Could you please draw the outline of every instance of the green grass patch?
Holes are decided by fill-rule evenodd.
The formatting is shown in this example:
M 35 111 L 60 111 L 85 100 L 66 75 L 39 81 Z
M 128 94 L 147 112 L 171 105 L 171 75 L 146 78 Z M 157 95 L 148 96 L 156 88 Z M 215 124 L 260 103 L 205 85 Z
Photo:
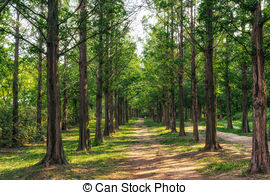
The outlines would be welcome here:
M 250 161 L 226 161 L 222 162 L 218 161 L 217 162 L 213 162 L 198 170 L 201 174 L 202 173 L 206 176 L 210 176 L 219 174 L 231 171 L 232 170 L 239 169 L 243 169 L 248 168 L 249 162 Z
M 40 166 L 36 166 L 32 167 L 44 157 L 46 152 L 46 143 L 34 144 L 16 149 L 6 149 L 4 148 L 0 149 L 0 179 L 68 179 L 70 180 L 75 179 L 106 179 L 111 174 L 118 169 L 118 164 L 125 159 L 129 147 L 138 141 L 132 126 L 136 121 L 136 119 L 131 119 L 128 124 L 121 126 L 119 130 L 111 137 L 105 137 L 103 143 L 93 144 L 92 149 L 88 151 L 76 151 L 78 146 L 79 134 L 78 128 L 72 128 L 62 134 L 63 143 L 66 157 L 70 165 L 65 167 L 56 167 L 44 168 Z M 94 136 L 95 122 L 93 119 L 90 123 L 90 135 L 92 143 L 94 143 Z
M 144 120 L 144 124 L 148 127 L 163 127 L 163 124 L 154 122 L 152 119 L 147 118 L 145 119 Z

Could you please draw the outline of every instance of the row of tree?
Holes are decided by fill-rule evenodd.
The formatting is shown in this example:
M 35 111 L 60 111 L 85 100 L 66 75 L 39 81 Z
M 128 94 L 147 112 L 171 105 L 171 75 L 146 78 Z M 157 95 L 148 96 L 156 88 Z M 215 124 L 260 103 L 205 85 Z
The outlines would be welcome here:
M 268 144 L 267 139 L 267 105 L 266 84 L 265 73 L 269 73 L 269 68 L 265 67 L 265 63 L 269 64 L 269 2 L 256 0 L 240 1 L 233 1 L 225 0 L 221 1 L 211 0 L 206 0 L 198 2 L 192 0 L 184 1 L 163 0 L 159 1 L 147 2 L 154 11 L 158 22 L 152 26 L 143 53 L 143 61 L 144 67 L 142 80 L 146 89 L 137 100 L 137 107 L 144 111 L 157 122 L 163 122 L 172 132 L 176 132 L 176 115 L 179 119 L 179 136 L 185 136 L 184 121 L 187 114 L 193 121 L 193 137 L 195 142 L 199 141 L 198 124 L 203 112 L 205 119 L 206 129 L 205 150 L 215 151 L 222 148 L 218 142 L 216 130 L 217 118 L 222 119 L 225 112 L 226 114 L 228 130 L 234 128 L 232 122 L 232 115 L 238 112 L 242 112 L 242 132 L 250 132 L 248 117 L 249 108 L 252 107 L 253 133 L 252 156 L 249 169 L 253 173 L 270 171 Z M 143 100 L 144 104 L 138 104 Z
M 132 42 L 129 33 L 129 26 L 138 8 L 134 7 L 127 9 L 123 0 L 118 0 L 111 2 L 103 0 L 95 1 L 79 0 L 81 1 L 35 0 L 27 1 L 13 0 L 9 2 L 5 1 L 1 7 L 1 21 L 0 25 L 1 49 L 6 53 L 1 53 L 1 97 L 1 112 L 6 113 L 12 120 L 5 121 L 5 115 L 1 116 L 1 130 L 2 134 L 1 145 L 7 145 L 18 146 L 25 141 L 25 137 L 41 139 L 45 128 L 46 132 L 47 151 L 45 157 L 38 163 L 47 166 L 54 164 L 68 165 L 64 152 L 61 133 L 67 130 L 68 125 L 79 125 L 79 133 L 78 150 L 87 150 L 91 148 L 89 124 L 90 117 L 96 119 L 95 144 L 103 143 L 103 136 L 110 136 L 123 124 L 128 122 L 131 110 L 128 103 L 129 91 L 129 86 L 138 79 L 140 70 L 139 58 L 136 53 L 136 45 Z M 30 116 L 24 111 L 36 107 L 36 113 Z M 102 130 L 102 120 L 104 114 L 106 122 Z M 25 125 L 24 120 L 28 120 L 29 126 Z M 42 69 L 46 63 L 46 72 Z M 23 87 L 27 94 L 21 92 Z M 13 60 L 10 54 L 15 53 Z M 27 83 L 32 83 L 26 89 Z M 12 93 L 8 92 L 12 86 Z M 104 112 L 102 102 L 104 98 Z M 29 127 L 29 132 L 24 131 Z M 23 80 L 24 76 L 28 79 Z

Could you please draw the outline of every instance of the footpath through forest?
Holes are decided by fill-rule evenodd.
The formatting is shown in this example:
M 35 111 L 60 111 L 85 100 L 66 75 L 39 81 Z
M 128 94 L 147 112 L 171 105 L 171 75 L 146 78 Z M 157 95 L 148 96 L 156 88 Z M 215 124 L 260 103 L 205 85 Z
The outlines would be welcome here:
M 231 143 L 236 144 L 242 144 L 248 147 L 252 147 L 252 137 L 244 136 L 240 136 L 232 133 L 228 133 L 217 131 L 217 135 L 219 139 L 220 138 Z
M 236 166 L 235 162 L 240 164 L 243 163 L 247 166 L 250 158 L 251 146 L 252 137 L 239 136 L 231 133 L 218 132 L 218 137 L 223 139 L 221 144 L 224 149 L 218 152 L 203 152 L 199 150 L 196 151 L 192 150 L 184 152 L 176 152 L 167 148 L 161 144 L 161 138 L 157 136 L 153 136 L 152 133 L 156 129 L 149 130 L 145 125 L 143 119 L 139 119 L 134 126 L 135 135 L 138 139 L 136 144 L 132 145 L 129 150 L 127 157 L 120 166 L 121 174 L 113 174 L 117 176 L 113 179 L 149 180 L 187 180 L 194 179 L 192 180 L 203 179 L 255 179 L 262 178 L 267 179 L 267 176 L 243 176 L 243 169 L 239 167 L 235 169 L 230 169 L 226 172 L 219 172 L 219 169 L 222 170 L 223 166 Z M 200 147 L 203 148 L 204 140 L 201 133 L 201 138 Z M 187 132 L 191 130 L 187 127 Z M 213 174 L 210 172 L 212 171 L 216 172 Z M 209 167 L 206 170 L 205 167 Z
M 128 161 L 123 164 L 124 168 L 128 173 L 127 178 L 122 178 L 120 179 L 141 180 L 160 180 L 167 179 L 165 180 L 178 179 L 204 179 L 196 170 L 196 165 L 189 155 L 187 158 L 183 155 L 176 155 L 163 148 L 159 141 L 149 135 L 149 132 L 144 124 L 143 119 L 139 119 L 135 125 L 135 131 L 138 138 L 138 143 L 132 146 L 128 154 Z

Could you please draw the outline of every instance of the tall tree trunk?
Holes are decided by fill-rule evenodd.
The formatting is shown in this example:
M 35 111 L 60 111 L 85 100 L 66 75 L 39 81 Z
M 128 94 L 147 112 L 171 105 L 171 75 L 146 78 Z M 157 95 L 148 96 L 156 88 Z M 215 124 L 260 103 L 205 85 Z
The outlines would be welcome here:
M 268 133 L 268 137 L 270 137 L 270 117 L 269 119 L 269 126 Z M 270 112 L 270 108 L 269 106 L 269 110 Z
M 119 130 L 119 109 L 117 108 L 119 108 L 118 104 L 119 104 L 118 94 L 116 90 L 115 93 L 115 116 L 114 114 L 115 120 L 115 130 Z
M 192 90 L 192 111 L 193 129 L 193 140 L 194 142 L 198 142 L 199 141 L 198 124 L 198 105 L 197 90 L 196 71 L 196 55 L 195 42 L 194 23 L 194 4 L 193 0 L 191 0 L 190 5 L 191 3 L 191 20 L 190 24 L 191 32 L 192 52 L 191 64 L 192 74 L 191 72 Z
M 109 122 L 110 130 L 110 134 L 111 134 L 115 132 L 114 125 L 114 114 L 113 107 L 114 109 L 113 104 L 113 91 L 111 90 L 109 90 L 109 117 L 110 121 Z
M 206 17 L 207 15 L 206 23 L 207 39 L 206 41 L 207 45 L 205 49 L 205 60 L 206 58 L 205 67 L 205 91 L 206 113 L 206 133 L 205 146 L 205 150 L 209 150 L 213 151 L 217 150 L 221 148 L 219 144 L 217 139 L 216 128 L 216 107 L 215 102 L 214 85 L 213 64 L 213 28 L 212 24 L 213 16 L 213 11 L 212 9 L 213 5 L 211 0 L 206 0 Z
M 184 108 L 183 89 L 183 76 L 184 72 L 183 61 L 184 48 L 183 43 L 183 6 L 183 0 L 181 0 L 181 5 L 180 22 L 180 32 L 179 53 L 179 57 L 180 61 L 179 68 L 178 76 L 179 94 L 179 116 L 180 120 L 179 127 L 179 136 L 186 136 L 185 131 L 184 120 L 185 122 L 184 115 Z
M 122 100 L 122 106 L 121 104 L 122 114 L 122 121 L 124 125 L 126 123 L 125 110 L 126 112 L 125 107 L 125 103 L 126 105 L 125 99 L 125 95 Z
M 110 136 L 109 118 L 109 91 L 107 87 L 106 88 L 105 86 L 105 93 L 104 91 L 105 99 L 105 119 L 104 132 L 104 136 Z M 108 82 L 107 78 L 105 82 L 106 83 L 106 87 L 108 83 Z
M 18 76 L 19 58 L 19 14 L 17 10 L 17 16 L 15 34 L 15 54 L 14 59 L 13 78 L 13 127 L 12 138 L 13 146 L 18 146 L 18 124 L 19 126 L 18 119 L 19 108 L 18 101 Z
M 253 88 L 252 92 L 253 96 L 253 128 L 252 155 L 250 164 L 249 168 L 252 173 L 263 172 L 270 173 L 270 163 L 266 127 L 267 120 L 266 113 L 267 109 L 266 92 L 266 88 L 264 72 L 264 62 L 263 41 L 263 26 L 262 19 L 261 0 L 254 5 L 254 9 L 251 11 L 253 16 L 252 31 L 252 43 L 253 49 L 251 57 L 252 58 L 253 76 Z
M 248 119 L 248 94 L 247 77 L 247 68 L 246 64 L 243 64 L 242 67 L 242 132 L 246 133 L 250 132 L 249 124 Z
M 42 130 L 42 96 L 42 57 L 43 41 L 41 33 L 41 31 L 40 30 L 39 37 L 39 50 L 38 61 L 38 68 L 37 66 L 38 72 L 38 86 L 37 103 L 37 132 L 39 132 L 39 134 Z M 44 9 L 42 4 L 41 7 L 41 13 L 43 13 Z
M 58 37 L 58 0 L 48 0 L 48 16 L 47 23 L 48 27 L 47 36 L 47 104 L 48 108 L 47 131 L 47 150 L 46 155 L 43 160 L 42 160 L 37 164 L 43 164 L 47 167 L 54 164 L 63 165 L 67 165 L 68 163 L 65 157 L 62 141 L 61 133 L 60 128 L 61 114 L 60 93 L 59 86 L 58 63 L 58 46 L 59 42 Z
M 165 109 L 166 107 L 165 114 L 166 120 L 165 118 L 166 122 L 166 128 L 167 130 L 170 129 L 170 111 L 169 96 L 168 87 L 166 84 L 166 101 L 165 105 L 166 103 Z
M 162 104 L 162 111 L 163 109 L 162 116 L 162 123 L 165 127 L 167 123 L 166 106 L 166 96 L 165 87 L 163 87 L 162 94 L 163 101 Z
M 86 22 L 87 12 L 86 7 L 87 5 L 86 0 L 81 0 L 80 15 L 81 24 L 80 29 L 80 40 L 83 41 L 80 45 L 79 48 L 80 59 L 79 61 L 80 83 L 80 121 L 79 138 L 78 151 L 84 150 L 88 150 L 91 146 L 90 141 L 90 132 L 88 128 L 89 115 L 88 112 L 88 95 L 87 74 L 87 42 L 82 40 L 86 40 L 87 36 L 87 29 Z
M 225 70 L 225 83 L 226 99 L 227 116 L 227 129 L 233 129 L 231 114 L 231 108 L 230 93 L 229 76 L 229 61 L 228 57 L 229 59 L 228 43 L 228 39 L 227 37 L 226 46 L 226 55 L 225 64 L 226 62 L 225 67 L 226 65 Z
M 111 73 L 110 66 L 111 68 L 110 59 L 110 51 L 108 47 L 107 50 L 107 60 L 105 64 L 104 65 L 104 75 L 105 79 L 104 86 L 105 104 L 105 119 L 104 132 L 104 136 L 110 136 L 110 131 L 111 133 L 110 126 L 110 108 L 109 103 L 110 105 L 110 90 L 109 92 L 110 84 L 110 78 L 109 78 Z M 109 45 L 110 43 L 110 36 L 108 32 L 106 34 L 106 44 Z
M 103 3 L 101 0 L 99 3 L 99 61 L 97 77 L 97 85 L 96 104 L 96 126 L 95 141 L 98 142 L 103 142 L 103 137 L 101 125 L 102 119 L 102 98 L 103 76 L 103 60 L 104 62 L 103 55 Z
M 174 85 L 172 85 L 171 94 L 171 99 L 172 103 L 171 107 L 172 117 L 171 122 L 172 120 L 171 127 L 171 131 L 173 132 L 177 132 L 176 127 L 176 111 L 175 102 L 175 98 Z
M 122 97 L 120 96 L 118 96 L 118 124 L 121 125 L 123 124 L 122 117 L 123 119 L 122 114 Z
M 170 70 L 171 74 L 171 108 L 171 131 L 173 132 L 177 132 L 176 129 L 176 114 L 175 99 L 174 82 L 175 82 L 174 73 L 175 70 L 171 67 L 173 67 L 175 63 L 174 56 L 174 13 L 174 3 L 172 0 L 171 7 L 171 41 L 171 58 L 172 62 Z
M 126 96 L 125 101 L 125 113 L 126 121 L 128 124 L 129 118 L 128 105 L 128 99 Z
M 65 58 L 67 58 L 65 55 L 64 60 L 64 65 L 63 82 L 63 109 L 62 107 L 63 111 L 62 126 L 62 131 L 66 131 L 67 129 L 67 105 L 68 101 L 67 86 L 67 59 Z

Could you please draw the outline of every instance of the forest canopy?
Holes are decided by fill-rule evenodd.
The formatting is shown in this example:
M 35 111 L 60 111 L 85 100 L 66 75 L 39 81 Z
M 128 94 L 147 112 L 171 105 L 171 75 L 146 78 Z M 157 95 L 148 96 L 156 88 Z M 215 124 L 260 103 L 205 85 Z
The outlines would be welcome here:
M 95 147 L 106 144 L 106 139 L 114 137 L 123 125 L 136 118 L 152 119 L 156 123 L 164 125 L 173 135 L 177 135 L 181 140 L 190 135 L 186 130 L 187 124 L 192 123 L 192 143 L 204 143 L 202 150 L 214 152 L 224 149 L 217 136 L 221 123 L 225 128 L 225 132 L 252 136 L 252 148 L 248 169 L 250 173 L 270 173 L 270 164 L 268 142 L 270 135 L 269 95 L 270 55 L 270 0 L 199 0 L 143 0 L 136 3 L 126 0 L 107 1 L 103 0 L 25 0 L 0 0 L 0 148 L 22 148 L 30 144 L 40 144 L 47 150 L 35 164 L 47 167 L 54 165 L 70 165 L 69 159 L 66 155 L 62 137 L 75 128 L 77 135 L 72 151 L 92 151 Z M 142 21 L 146 35 L 140 35 L 142 40 L 138 40 L 131 27 L 143 10 L 148 10 Z M 202 123 L 205 127 L 202 134 L 200 129 Z M 143 44 L 143 48 L 140 52 L 139 44 Z

